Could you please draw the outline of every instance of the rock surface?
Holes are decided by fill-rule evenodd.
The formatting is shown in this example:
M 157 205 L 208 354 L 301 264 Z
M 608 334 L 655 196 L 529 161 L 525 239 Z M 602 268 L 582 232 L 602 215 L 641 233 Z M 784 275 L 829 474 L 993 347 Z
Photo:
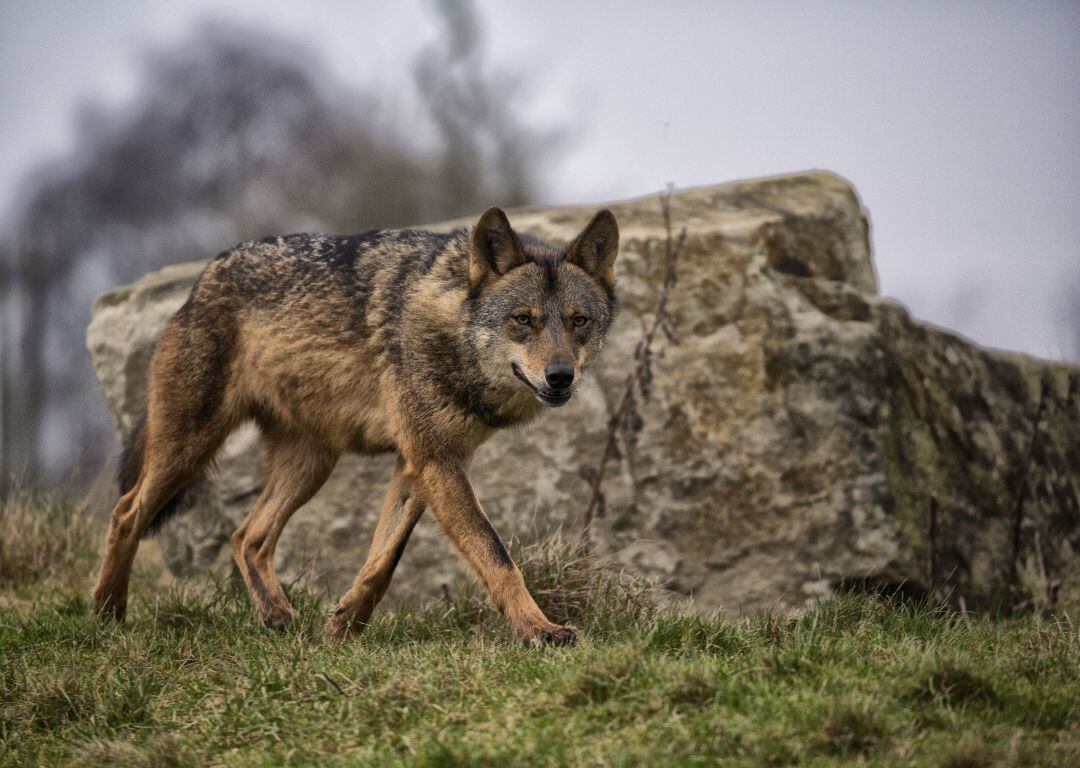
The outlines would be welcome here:
M 640 404 L 641 430 L 607 471 L 607 512 L 595 525 L 594 541 L 636 573 L 659 580 L 705 609 L 791 608 L 832 593 L 843 584 L 904 585 L 912 592 L 947 591 L 971 605 L 1032 603 L 1043 608 L 1076 603 L 1080 532 L 1080 370 L 1012 354 L 986 351 L 953 334 L 912 320 L 902 306 L 877 296 L 866 217 L 851 186 L 828 173 L 809 173 L 677 192 L 672 199 L 672 223 L 688 230 L 668 308 L 675 317 L 678 343 L 659 342 L 650 399 Z M 525 539 L 579 531 L 590 490 L 580 470 L 599 463 L 610 414 L 620 395 L 662 278 L 658 245 L 666 232 L 656 196 L 611 205 L 623 231 L 618 286 L 623 309 L 594 378 L 573 401 L 525 431 L 501 433 L 478 452 L 472 472 L 478 494 L 500 533 Z M 393 459 L 346 457 L 323 489 L 291 522 L 281 540 L 277 560 L 287 578 L 304 575 L 336 595 L 362 564 Z M 121 432 L 132 427 L 144 405 L 146 368 L 158 332 L 184 299 L 203 263 L 170 267 L 98 298 L 87 337 L 93 365 Z M 257 432 L 248 426 L 229 439 L 216 472 L 194 495 L 193 509 L 169 525 L 160 540 L 167 563 L 176 573 L 231 568 L 227 538 L 255 499 L 262 480 Z M 394 599 L 433 596 L 465 572 L 433 521 L 425 517 L 416 531 L 389 594 Z M 586 222 L 596 206 L 512 211 L 515 228 L 563 244 Z

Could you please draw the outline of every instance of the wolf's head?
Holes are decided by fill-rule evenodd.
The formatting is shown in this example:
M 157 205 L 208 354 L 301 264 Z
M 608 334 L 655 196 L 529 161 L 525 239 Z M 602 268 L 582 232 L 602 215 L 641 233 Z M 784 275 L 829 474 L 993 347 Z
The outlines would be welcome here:
M 472 233 L 469 276 L 474 341 L 483 373 L 488 382 L 511 385 L 520 397 L 533 398 L 551 407 L 568 403 L 580 378 L 600 349 L 615 311 L 614 264 L 618 252 L 619 229 L 613 214 L 601 209 L 567 249 L 560 251 L 534 239 L 516 234 L 503 211 L 494 207 L 483 214 Z

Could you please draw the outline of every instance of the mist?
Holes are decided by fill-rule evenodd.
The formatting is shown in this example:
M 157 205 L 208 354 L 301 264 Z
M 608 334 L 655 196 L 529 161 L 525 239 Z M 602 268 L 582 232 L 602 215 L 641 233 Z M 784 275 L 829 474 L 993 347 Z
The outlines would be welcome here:
M 851 179 L 869 212 L 881 292 L 905 303 L 915 315 L 988 345 L 1059 360 L 1080 361 L 1080 7 L 1073 3 L 726 3 L 548 3 L 358 3 L 192 2 L 170 4 L 11 2 L 0 8 L 0 230 L 7 410 L 20 424 L 6 431 L 8 472 L 81 482 L 100 471 L 115 448 L 111 424 L 90 372 L 82 340 L 93 295 L 168 263 L 212 256 L 240 239 L 293 229 L 344 231 L 417 223 L 471 213 L 493 204 L 596 202 L 651 193 L 670 183 L 683 187 L 818 167 Z

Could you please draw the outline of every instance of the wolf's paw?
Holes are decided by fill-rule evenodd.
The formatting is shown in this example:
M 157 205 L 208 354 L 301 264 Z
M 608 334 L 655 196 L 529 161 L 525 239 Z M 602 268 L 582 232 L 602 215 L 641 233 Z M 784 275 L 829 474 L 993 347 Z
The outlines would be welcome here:
M 289 626 L 295 619 L 295 613 L 291 607 L 285 606 L 274 606 L 268 611 L 260 615 L 263 625 L 267 628 L 277 630 L 283 630 Z
M 570 646 L 576 644 L 577 638 L 577 631 L 574 627 L 549 624 L 540 627 L 524 637 L 525 644 L 533 646 Z
M 127 594 L 116 594 L 111 591 L 99 588 L 95 590 L 92 596 L 92 608 L 93 614 L 99 617 L 110 619 L 120 622 L 124 621 L 126 613 Z
M 332 609 L 330 619 L 326 627 L 327 634 L 338 639 L 345 639 L 353 635 L 359 635 L 366 626 L 366 622 L 357 617 L 354 612 L 347 610 L 344 606 L 338 605 Z

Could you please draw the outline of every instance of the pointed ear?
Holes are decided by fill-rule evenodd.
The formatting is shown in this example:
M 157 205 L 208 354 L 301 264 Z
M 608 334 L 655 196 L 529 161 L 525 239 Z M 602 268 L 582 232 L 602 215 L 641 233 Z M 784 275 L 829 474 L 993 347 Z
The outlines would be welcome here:
M 486 277 L 503 275 L 515 267 L 525 263 L 526 259 L 523 247 L 519 239 L 512 229 L 505 214 L 501 209 L 493 207 L 487 210 L 480 218 L 472 233 L 472 245 L 470 267 L 470 286 L 476 288 Z
M 598 281 L 610 287 L 614 287 L 615 283 L 614 263 L 618 252 L 619 234 L 617 221 L 609 210 L 603 209 L 596 213 L 590 222 L 567 249 L 565 260 L 578 266 Z

